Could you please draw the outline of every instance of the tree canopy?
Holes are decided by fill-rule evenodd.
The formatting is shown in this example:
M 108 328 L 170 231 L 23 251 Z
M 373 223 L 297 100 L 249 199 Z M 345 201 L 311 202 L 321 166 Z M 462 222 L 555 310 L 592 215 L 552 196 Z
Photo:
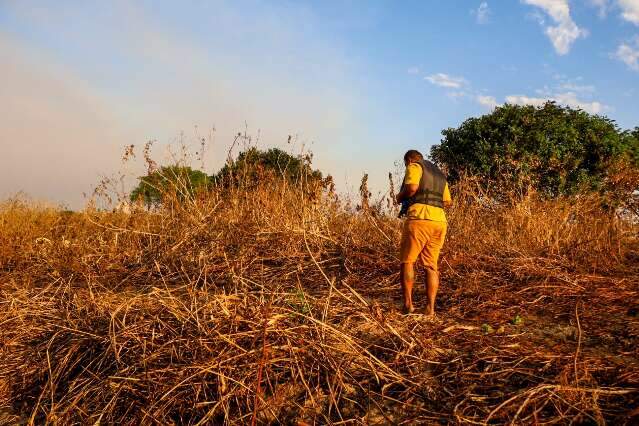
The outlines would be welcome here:
M 301 156 L 294 156 L 278 148 L 271 148 L 265 151 L 252 147 L 245 151 L 240 152 L 236 159 L 228 162 L 217 174 L 213 176 L 216 182 L 220 182 L 227 184 L 233 180 L 241 179 L 245 184 L 258 183 L 264 174 L 274 174 L 293 182 L 303 178 L 309 180 L 322 180 L 322 173 L 318 170 L 311 169 L 311 155 Z
M 550 196 L 572 194 L 583 189 L 600 189 L 611 171 L 621 162 L 635 168 L 639 167 L 639 128 L 629 131 L 621 131 L 613 120 L 577 109 L 561 106 L 551 101 L 540 107 L 531 106 L 507 105 L 496 108 L 492 113 L 464 121 L 458 128 L 449 128 L 442 131 L 443 137 L 441 143 L 432 147 L 430 155 L 434 162 L 447 170 L 450 179 L 453 183 L 464 174 L 474 176 L 485 184 L 496 183 L 517 188 L 532 187 Z
M 257 185 L 269 176 L 281 177 L 292 182 L 297 182 L 301 179 L 317 182 L 322 181 L 322 173 L 318 170 L 311 169 L 311 155 L 301 156 L 294 156 L 278 148 L 273 148 L 263 151 L 253 147 L 239 153 L 237 158 L 226 163 L 219 172 L 210 176 L 199 170 L 195 170 L 190 167 L 178 165 L 165 166 L 153 172 L 138 178 L 139 182 L 137 186 L 130 194 L 131 201 L 143 200 L 146 205 L 156 205 L 161 204 L 167 194 L 175 194 L 179 200 L 206 190 L 213 184 L 227 187 L 241 183 L 245 186 Z
M 183 199 L 188 196 L 192 196 L 200 191 L 205 190 L 210 182 L 210 178 L 203 172 L 187 166 L 171 165 L 173 166 L 164 166 L 157 170 L 145 176 L 138 178 L 139 182 L 138 186 L 132 191 L 130 197 L 132 201 L 143 200 L 146 205 L 156 205 L 161 203 L 167 194 L 175 194 L 178 199 Z

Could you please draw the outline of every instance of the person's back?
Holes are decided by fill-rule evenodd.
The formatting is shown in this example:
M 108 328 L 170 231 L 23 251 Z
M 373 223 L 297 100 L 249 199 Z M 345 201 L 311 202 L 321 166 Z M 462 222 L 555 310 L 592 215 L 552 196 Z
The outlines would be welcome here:
M 417 184 L 417 193 L 407 200 L 408 206 L 406 215 L 407 219 L 420 220 L 430 220 L 440 222 L 447 222 L 445 212 L 443 208 L 445 203 L 450 202 L 451 198 L 447 183 L 445 176 L 442 171 L 429 161 L 422 159 L 411 162 L 406 166 L 406 173 L 404 185 Z
M 448 206 L 452 201 L 445 175 L 432 163 L 424 159 L 418 151 L 412 150 L 407 152 L 404 158 L 406 166 L 406 173 L 401 192 L 397 197 L 397 202 L 407 202 L 406 220 L 404 224 L 400 253 L 402 286 L 404 295 L 404 308 L 407 313 L 413 312 L 412 295 L 412 289 L 414 281 L 414 265 L 418 257 L 425 268 L 428 300 L 427 315 L 433 315 L 435 299 L 439 283 L 439 277 L 437 264 L 439 256 L 445 237 L 447 226 L 447 221 L 444 207 Z

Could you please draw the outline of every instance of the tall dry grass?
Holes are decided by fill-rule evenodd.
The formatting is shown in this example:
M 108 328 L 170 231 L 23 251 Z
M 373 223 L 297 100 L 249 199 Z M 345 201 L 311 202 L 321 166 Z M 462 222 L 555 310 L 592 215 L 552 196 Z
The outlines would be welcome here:
M 449 212 L 449 233 L 441 261 L 442 281 L 437 320 L 400 315 L 397 255 L 400 222 L 382 200 L 361 202 L 359 210 L 312 181 L 292 183 L 277 176 L 265 175 L 258 186 L 219 188 L 178 202 L 174 194 L 157 210 L 134 209 L 131 213 L 90 210 L 74 213 L 39 207 L 20 200 L 6 201 L 0 208 L 0 342 L 0 416 L 9 424 L 260 424 L 523 423 L 633 423 L 639 398 L 638 244 L 636 225 L 603 208 L 595 196 L 547 201 L 533 194 L 497 205 L 468 180 L 453 188 L 454 206 Z

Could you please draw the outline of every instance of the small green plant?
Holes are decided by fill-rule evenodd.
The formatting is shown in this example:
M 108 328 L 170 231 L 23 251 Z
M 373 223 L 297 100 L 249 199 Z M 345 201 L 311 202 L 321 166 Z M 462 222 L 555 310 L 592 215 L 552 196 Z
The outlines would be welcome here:
M 296 289 L 293 293 L 293 301 L 289 302 L 289 305 L 295 310 L 300 313 L 305 315 L 310 313 L 310 305 L 309 305 L 304 292 L 300 289 Z
M 493 327 L 488 324 L 484 324 L 486 323 L 482 324 L 482 330 L 484 334 L 492 334 L 494 331 Z
M 518 313 L 511 321 L 513 325 L 519 325 L 523 323 L 523 319 Z

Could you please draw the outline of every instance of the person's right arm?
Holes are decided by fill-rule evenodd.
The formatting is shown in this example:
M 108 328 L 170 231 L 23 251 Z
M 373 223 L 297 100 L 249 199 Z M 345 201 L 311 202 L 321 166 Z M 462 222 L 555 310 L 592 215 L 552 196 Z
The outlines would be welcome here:
M 397 204 L 401 204 L 403 201 L 407 200 L 411 197 L 416 193 L 418 188 L 418 184 L 404 184 L 403 186 L 402 184 L 402 189 L 398 195 L 397 193 L 396 200 Z
M 410 164 L 406 167 L 406 171 L 401 191 L 396 197 L 396 202 L 399 204 L 411 198 L 416 193 L 418 189 L 421 176 L 421 167 L 416 164 Z

